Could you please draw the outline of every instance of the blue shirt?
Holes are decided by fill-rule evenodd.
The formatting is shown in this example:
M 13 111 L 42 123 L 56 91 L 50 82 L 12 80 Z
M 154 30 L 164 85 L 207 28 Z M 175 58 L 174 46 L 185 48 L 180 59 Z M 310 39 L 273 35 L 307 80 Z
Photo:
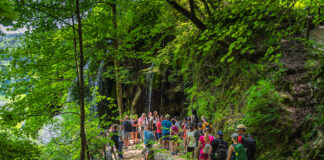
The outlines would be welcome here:
M 152 144 L 154 140 L 155 137 L 153 133 L 147 130 L 144 130 L 144 143 L 145 145 L 150 144 Z
M 167 120 L 163 120 L 161 124 L 163 129 L 162 133 L 163 135 L 168 134 L 170 134 L 170 127 L 172 126 L 171 121 Z

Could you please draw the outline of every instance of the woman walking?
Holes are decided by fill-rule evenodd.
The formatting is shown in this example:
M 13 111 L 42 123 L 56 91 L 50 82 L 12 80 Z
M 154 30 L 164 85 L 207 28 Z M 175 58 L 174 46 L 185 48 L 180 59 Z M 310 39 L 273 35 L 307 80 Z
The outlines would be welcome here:
M 175 120 L 172 120 L 171 135 L 170 133 L 171 143 L 171 153 L 172 151 L 171 155 L 177 155 L 178 143 L 178 130 L 179 130 L 177 126 L 175 124 Z
M 200 151 L 199 159 L 201 160 L 205 160 L 209 159 L 209 155 L 210 145 L 211 147 L 210 143 L 213 141 L 214 137 L 210 134 L 210 128 L 207 128 L 207 126 L 204 130 L 204 136 L 202 136 L 199 138 L 199 142 L 198 147 Z

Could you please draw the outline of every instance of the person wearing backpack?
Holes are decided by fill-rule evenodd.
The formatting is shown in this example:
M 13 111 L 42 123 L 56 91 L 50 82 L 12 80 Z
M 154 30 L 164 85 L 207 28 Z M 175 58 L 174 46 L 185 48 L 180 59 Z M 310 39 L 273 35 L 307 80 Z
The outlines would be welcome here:
M 140 135 L 141 142 L 142 141 L 144 141 L 144 129 L 145 127 L 148 123 L 147 116 L 146 118 L 146 113 L 142 113 L 141 117 L 138 119 L 138 128 Z
M 116 125 L 112 125 L 111 130 L 112 137 L 111 138 L 114 143 L 116 151 L 118 152 L 118 155 L 119 159 L 124 159 L 123 156 L 123 152 L 122 150 L 123 146 L 123 142 L 120 136 L 120 130 L 118 130 L 118 126 Z
M 208 123 L 206 118 L 204 117 L 202 117 L 203 125 L 203 129 L 208 128 L 211 130 L 211 127 L 209 123 Z
M 255 139 L 250 135 L 246 133 L 246 128 L 243 124 L 239 124 L 236 129 L 238 134 L 239 134 L 238 139 L 238 143 L 243 144 L 244 148 L 245 147 L 247 154 L 248 160 L 254 160 L 255 158 L 256 144 Z
M 149 125 L 148 123 L 145 127 L 144 132 L 144 144 L 146 148 L 144 149 L 145 157 L 146 160 L 154 159 L 153 152 L 152 148 L 154 143 L 155 137 L 154 133 L 148 130 L 150 129 Z
M 194 124 L 191 124 L 189 127 L 189 131 L 187 137 L 187 153 L 190 153 L 191 154 L 190 158 L 193 158 L 194 154 L 194 152 L 196 144 L 195 135 L 194 137 L 195 132 L 194 128 Z
M 127 149 L 129 144 L 129 138 L 130 134 L 132 131 L 132 122 L 131 124 L 130 120 L 128 116 L 125 116 L 125 121 L 123 122 L 124 130 L 124 136 L 125 134 L 124 140 L 125 146 L 126 148 L 124 149 Z
M 240 136 L 236 133 L 233 133 L 231 136 L 233 143 L 234 144 L 230 145 L 228 154 L 227 159 L 228 160 L 248 160 L 246 152 L 244 146 L 242 144 L 238 143 L 238 136 Z
M 198 124 L 198 120 L 197 111 L 194 109 L 192 109 L 192 114 L 190 118 L 191 123 L 194 125 L 195 128 Z
M 209 159 L 209 153 L 211 145 L 210 144 L 214 139 L 214 137 L 210 134 L 211 132 L 210 128 L 207 128 L 207 126 L 204 130 L 204 136 L 201 136 L 199 139 L 198 147 L 200 151 L 199 159 L 202 160 L 204 160 Z
M 161 123 L 163 129 L 162 130 L 163 147 L 163 148 L 169 150 L 169 144 L 170 136 L 169 138 L 170 134 L 170 129 L 172 125 L 170 120 L 170 116 L 167 114 L 165 117 L 165 118 Z
M 132 118 L 131 122 L 132 124 L 132 133 L 131 131 L 133 142 L 134 140 L 134 144 L 137 144 L 138 138 L 138 129 L 137 128 L 138 124 L 137 115 L 134 115 Z
M 210 159 L 213 160 L 225 160 L 226 158 L 226 157 L 228 146 L 227 142 L 223 140 L 223 133 L 222 131 L 218 131 L 216 135 L 216 139 L 215 139 L 211 142 L 210 155 Z
M 196 143 L 195 148 L 194 155 L 194 159 L 197 159 L 195 160 L 199 159 L 199 156 L 200 152 L 198 146 L 199 142 L 199 138 L 204 135 L 204 133 L 202 127 L 202 123 L 199 122 L 197 126 L 198 127 L 197 130 L 196 130 L 194 135 Z

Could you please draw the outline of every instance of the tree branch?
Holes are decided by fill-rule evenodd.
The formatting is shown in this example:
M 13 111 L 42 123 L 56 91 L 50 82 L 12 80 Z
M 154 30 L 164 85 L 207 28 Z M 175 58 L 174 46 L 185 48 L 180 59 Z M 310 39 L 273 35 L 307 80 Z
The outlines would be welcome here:
M 197 15 L 192 15 L 192 13 L 187 10 L 174 1 L 172 0 L 166 0 L 169 5 L 171 5 L 171 6 L 182 14 L 189 19 L 202 31 L 206 30 L 207 28 L 207 26 L 200 21 L 196 16 Z
M 70 24 L 66 22 L 60 18 L 49 13 L 43 10 L 33 6 L 33 5 L 28 4 L 23 2 L 24 5 L 28 6 L 28 7 L 36 10 L 40 12 L 44 13 L 53 18 L 69 26 L 75 28 L 73 29 L 77 30 L 75 27 Z
M 195 5 L 194 0 L 189 0 L 190 8 L 191 15 L 192 17 L 195 16 L 195 6 L 194 8 Z

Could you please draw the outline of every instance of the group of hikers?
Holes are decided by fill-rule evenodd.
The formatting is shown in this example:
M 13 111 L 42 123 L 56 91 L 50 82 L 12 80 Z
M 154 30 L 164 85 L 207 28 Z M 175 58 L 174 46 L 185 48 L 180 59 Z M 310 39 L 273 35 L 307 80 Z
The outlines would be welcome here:
M 151 111 L 147 117 L 145 112 L 138 118 L 136 115 L 132 116 L 125 116 L 125 118 L 120 120 L 123 125 L 112 125 L 112 126 L 109 132 L 113 133 L 112 139 L 115 144 L 115 149 L 118 150 L 119 158 L 123 160 L 123 145 L 127 150 L 130 143 L 130 139 L 132 139 L 134 144 L 137 144 L 143 142 L 145 146 L 143 153 L 146 159 L 153 159 L 154 149 L 152 149 L 154 144 L 158 143 L 159 148 L 162 149 L 170 150 L 172 156 L 179 154 L 180 148 L 184 148 L 184 152 L 188 159 L 203 160 L 254 160 L 256 145 L 254 138 L 246 133 L 246 128 L 243 124 L 239 124 L 236 128 L 236 132 L 230 135 L 231 139 L 230 146 L 223 138 L 223 132 L 219 130 L 214 137 L 211 133 L 211 126 L 205 117 L 201 117 L 200 122 L 197 115 L 196 110 L 192 110 L 192 116 L 186 117 L 183 121 L 179 121 L 179 117 L 171 117 L 170 115 L 160 116 L 156 110 L 152 115 Z

